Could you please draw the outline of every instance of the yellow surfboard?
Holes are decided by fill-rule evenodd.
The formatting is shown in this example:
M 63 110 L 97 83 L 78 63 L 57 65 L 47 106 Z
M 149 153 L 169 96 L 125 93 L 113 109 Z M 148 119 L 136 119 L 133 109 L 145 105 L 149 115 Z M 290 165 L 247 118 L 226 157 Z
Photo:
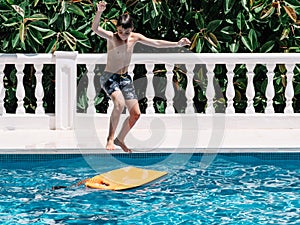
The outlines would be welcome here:
M 143 185 L 159 178 L 167 174 L 167 172 L 137 168 L 130 166 L 114 170 L 101 174 L 89 179 L 85 183 L 85 185 L 90 188 L 100 189 L 105 190 L 123 190 L 137 187 Z

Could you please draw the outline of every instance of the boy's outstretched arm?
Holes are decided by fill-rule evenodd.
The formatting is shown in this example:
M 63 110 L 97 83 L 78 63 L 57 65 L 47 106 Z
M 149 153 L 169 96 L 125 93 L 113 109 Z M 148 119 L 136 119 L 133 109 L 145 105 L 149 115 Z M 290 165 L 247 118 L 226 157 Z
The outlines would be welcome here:
M 113 37 L 113 33 L 104 29 L 99 26 L 101 16 L 103 12 L 106 8 L 106 3 L 102 1 L 97 4 L 97 11 L 92 24 L 92 30 L 98 35 L 104 38 L 109 39 Z
M 139 42 L 146 45 L 158 48 L 165 48 L 182 47 L 188 45 L 192 44 L 191 43 L 189 39 L 185 38 L 180 39 L 178 42 L 174 42 L 162 40 L 153 39 L 149 38 L 146 37 L 141 34 L 138 34 L 138 42 Z

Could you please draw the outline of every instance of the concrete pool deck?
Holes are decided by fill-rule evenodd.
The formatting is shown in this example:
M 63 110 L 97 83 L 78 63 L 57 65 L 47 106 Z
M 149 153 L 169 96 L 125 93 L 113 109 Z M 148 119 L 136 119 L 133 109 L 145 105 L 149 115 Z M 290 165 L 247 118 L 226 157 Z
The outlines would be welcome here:
M 133 129 L 127 138 L 127 145 L 133 149 L 133 152 L 173 152 L 181 153 L 190 152 L 207 152 L 205 153 L 225 152 L 299 152 L 300 146 L 300 129 L 224 129 L 220 131 L 202 130 L 195 131 L 193 130 L 182 132 L 174 129 L 164 130 L 155 130 L 152 134 L 149 130 Z M 106 151 L 104 147 L 107 133 L 105 129 L 93 131 L 89 130 L 76 131 L 72 130 L 45 130 L 4 129 L 0 131 L 0 154 L 54 154 L 58 153 L 65 154 L 106 153 L 118 153 L 123 152 L 118 148 L 114 151 Z M 154 132 L 159 135 L 153 135 Z

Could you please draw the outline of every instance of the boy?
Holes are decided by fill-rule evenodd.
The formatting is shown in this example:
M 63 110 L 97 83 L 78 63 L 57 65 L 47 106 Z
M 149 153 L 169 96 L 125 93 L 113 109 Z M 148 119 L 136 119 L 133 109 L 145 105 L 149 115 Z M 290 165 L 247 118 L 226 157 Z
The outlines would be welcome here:
M 140 117 L 140 111 L 137 98 L 131 77 L 128 74 L 128 69 L 133 51 L 134 45 L 138 42 L 150 46 L 158 48 L 181 47 L 186 45 L 190 45 L 190 41 L 186 37 L 177 42 L 173 42 L 162 40 L 158 40 L 147 38 L 141 34 L 132 32 L 133 30 L 133 21 L 127 13 L 120 16 L 117 22 L 117 32 L 115 33 L 105 30 L 99 26 L 100 18 L 103 12 L 106 8 L 106 3 L 102 1 L 97 4 L 97 11 L 92 24 L 92 29 L 95 33 L 103 38 L 107 39 L 107 64 L 104 72 L 100 78 L 100 83 L 102 87 L 110 97 L 114 104 L 114 107 L 110 119 L 109 132 L 106 147 L 107 150 L 114 150 L 116 145 L 120 146 L 124 152 L 131 152 L 131 150 L 125 145 L 124 140 L 129 131 Z M 119 120 L 121 114 L 125 106 L 128 108 L 129 116 L 124 122 L 120 132 L 116 138 L 114 138 L 115 133 Z

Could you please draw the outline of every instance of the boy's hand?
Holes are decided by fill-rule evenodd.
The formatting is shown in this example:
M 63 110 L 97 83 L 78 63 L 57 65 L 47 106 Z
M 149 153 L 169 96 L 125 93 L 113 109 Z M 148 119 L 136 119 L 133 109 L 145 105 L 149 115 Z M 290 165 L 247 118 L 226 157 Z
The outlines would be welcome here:
M 101 13 L 106 9 L 106 2 L 105 1 L 101 1 L 97 4 L 97 8 L 98 12 L 102 12 Z
M 183 47 L 184 46 L 192 44 L 191 43 L 191 41 L 187 38 L 183 38 L 178 41 L 178 46 Z

